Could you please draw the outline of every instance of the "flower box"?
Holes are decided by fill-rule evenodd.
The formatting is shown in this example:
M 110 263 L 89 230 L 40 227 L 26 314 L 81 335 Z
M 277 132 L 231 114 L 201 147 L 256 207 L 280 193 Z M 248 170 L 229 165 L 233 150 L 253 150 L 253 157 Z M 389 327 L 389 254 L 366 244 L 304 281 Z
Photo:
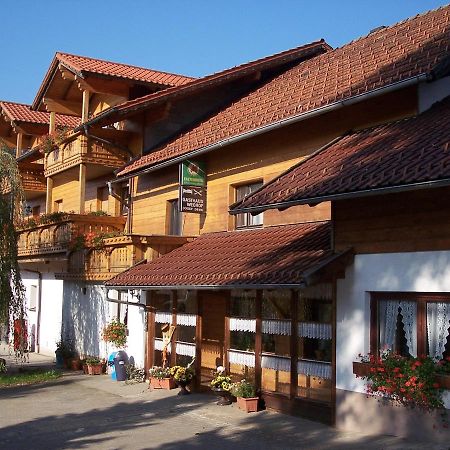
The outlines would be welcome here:
M 251 412 L 256 412 L 258 409 L 258 397 L 250 398 L 237 397 L 237 404 L 239 408 L 240 409 L 248 413 Z
M 361 377 L 368 376 L 370 373 L 370 369 L 371 365 L 369 363 L 359 362 L 354 361 L 353 364 L 353 372 L 356 376 Z
M 450 375 L 442 374 L 437 374 L 436 377 L 436 381 L 439 385 L 441 387 L 444 389 L 450 390 Z
M 356 376 L 360 377 L 364 377 L 370 375 L 370 370 L 371 364 L 369 363 L 359 362 L 353 361 L 353 372 Z M 436 374 L 435 378 L 436 384 L 437 382 L 441 388 L 450 390 L 450 375 L 442 374 Z
M 158 378 L 150 377 L 150 386 L 154 389 L 163 389 L 168 390 L 175 389 L 176 385 L 175 381 L 171 378 L 164 378 L 160 379 Z
M 89 376 L 90 375 L 101 375 L 103 371 L 102 368 L 102 364 L 100 363 L 98 364 L 93 365 L 89 364 L 87 366 Z

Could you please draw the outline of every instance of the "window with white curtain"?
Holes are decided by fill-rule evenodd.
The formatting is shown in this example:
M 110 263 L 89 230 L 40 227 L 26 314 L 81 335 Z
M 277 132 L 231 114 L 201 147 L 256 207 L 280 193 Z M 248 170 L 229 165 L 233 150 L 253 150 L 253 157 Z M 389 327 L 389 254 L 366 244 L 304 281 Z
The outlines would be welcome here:
M 243 213 L 236 215 L 236 228 L 240 228 L 255 227 L 262 226 L 263 222 L 263 213 L 255 215 L 248 213 Z M 241 200 L 248 195 L 260 188 L 264 184 L 261 182 L 258 182 L 249 184 L 236 187 L 236 202 Z
M 420 354 L 425 354 L 438 361 L 450 355 L 450 295 L 446 294 L 424 293 L 372 293 L 372 299 L 376 301 L 377 317 L 377 346 L 380 351 L 388 349 L 400 355 L 416 357 Z

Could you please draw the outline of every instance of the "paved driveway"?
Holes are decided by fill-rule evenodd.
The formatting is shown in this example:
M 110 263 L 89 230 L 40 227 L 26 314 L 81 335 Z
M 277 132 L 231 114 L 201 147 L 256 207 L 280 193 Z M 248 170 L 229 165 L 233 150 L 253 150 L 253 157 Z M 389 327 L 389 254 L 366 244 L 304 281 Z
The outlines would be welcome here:
M 444 446 L 429 446 L 386 436 L 370 437 L 353 433 L 340 433 L 332 428 L 305 420 L 267 411 L 246 414 L 237 409 L 236 405 L 222 407 L 215 405 L 214 397 L 202 394 L 179 397 L 175 391 L 150 391 L 145 384 L 128 386 L 111 380 L 106 376 L 89 376 L 69 373 L 57 381 L 39 385 L 0 389 L 0 449 L 10 450 L 19 449 L 82 449 L 86 448 L 105 449 L 214 449 L 346 449 L 440 449 Z

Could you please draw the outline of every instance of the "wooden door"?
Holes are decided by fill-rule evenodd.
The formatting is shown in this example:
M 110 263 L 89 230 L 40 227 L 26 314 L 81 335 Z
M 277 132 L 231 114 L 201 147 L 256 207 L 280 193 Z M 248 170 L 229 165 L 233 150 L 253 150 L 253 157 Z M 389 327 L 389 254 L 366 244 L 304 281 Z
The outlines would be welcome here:
M 201 384 L 208 387 L 217 366 L 224 364 L 224 354 L 225 350 L 224 346 L 225 326 L 226 300 L 226 294 L 222 292 L 206 291 L 198 294 L 202 296 L 202 318 L 201 347 L 200 351 L 201 355 Z

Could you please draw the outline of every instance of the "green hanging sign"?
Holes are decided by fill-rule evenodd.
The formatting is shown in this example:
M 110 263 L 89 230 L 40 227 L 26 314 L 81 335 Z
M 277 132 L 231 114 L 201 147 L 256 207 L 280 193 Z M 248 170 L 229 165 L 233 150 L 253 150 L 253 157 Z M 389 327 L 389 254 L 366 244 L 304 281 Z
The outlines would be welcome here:
M 186 160 L 188 161 L 183 161 L 180 165 L 180 185 L 189 186 L 206 186 L 206 166 L 204 162 L 194 161 Z

